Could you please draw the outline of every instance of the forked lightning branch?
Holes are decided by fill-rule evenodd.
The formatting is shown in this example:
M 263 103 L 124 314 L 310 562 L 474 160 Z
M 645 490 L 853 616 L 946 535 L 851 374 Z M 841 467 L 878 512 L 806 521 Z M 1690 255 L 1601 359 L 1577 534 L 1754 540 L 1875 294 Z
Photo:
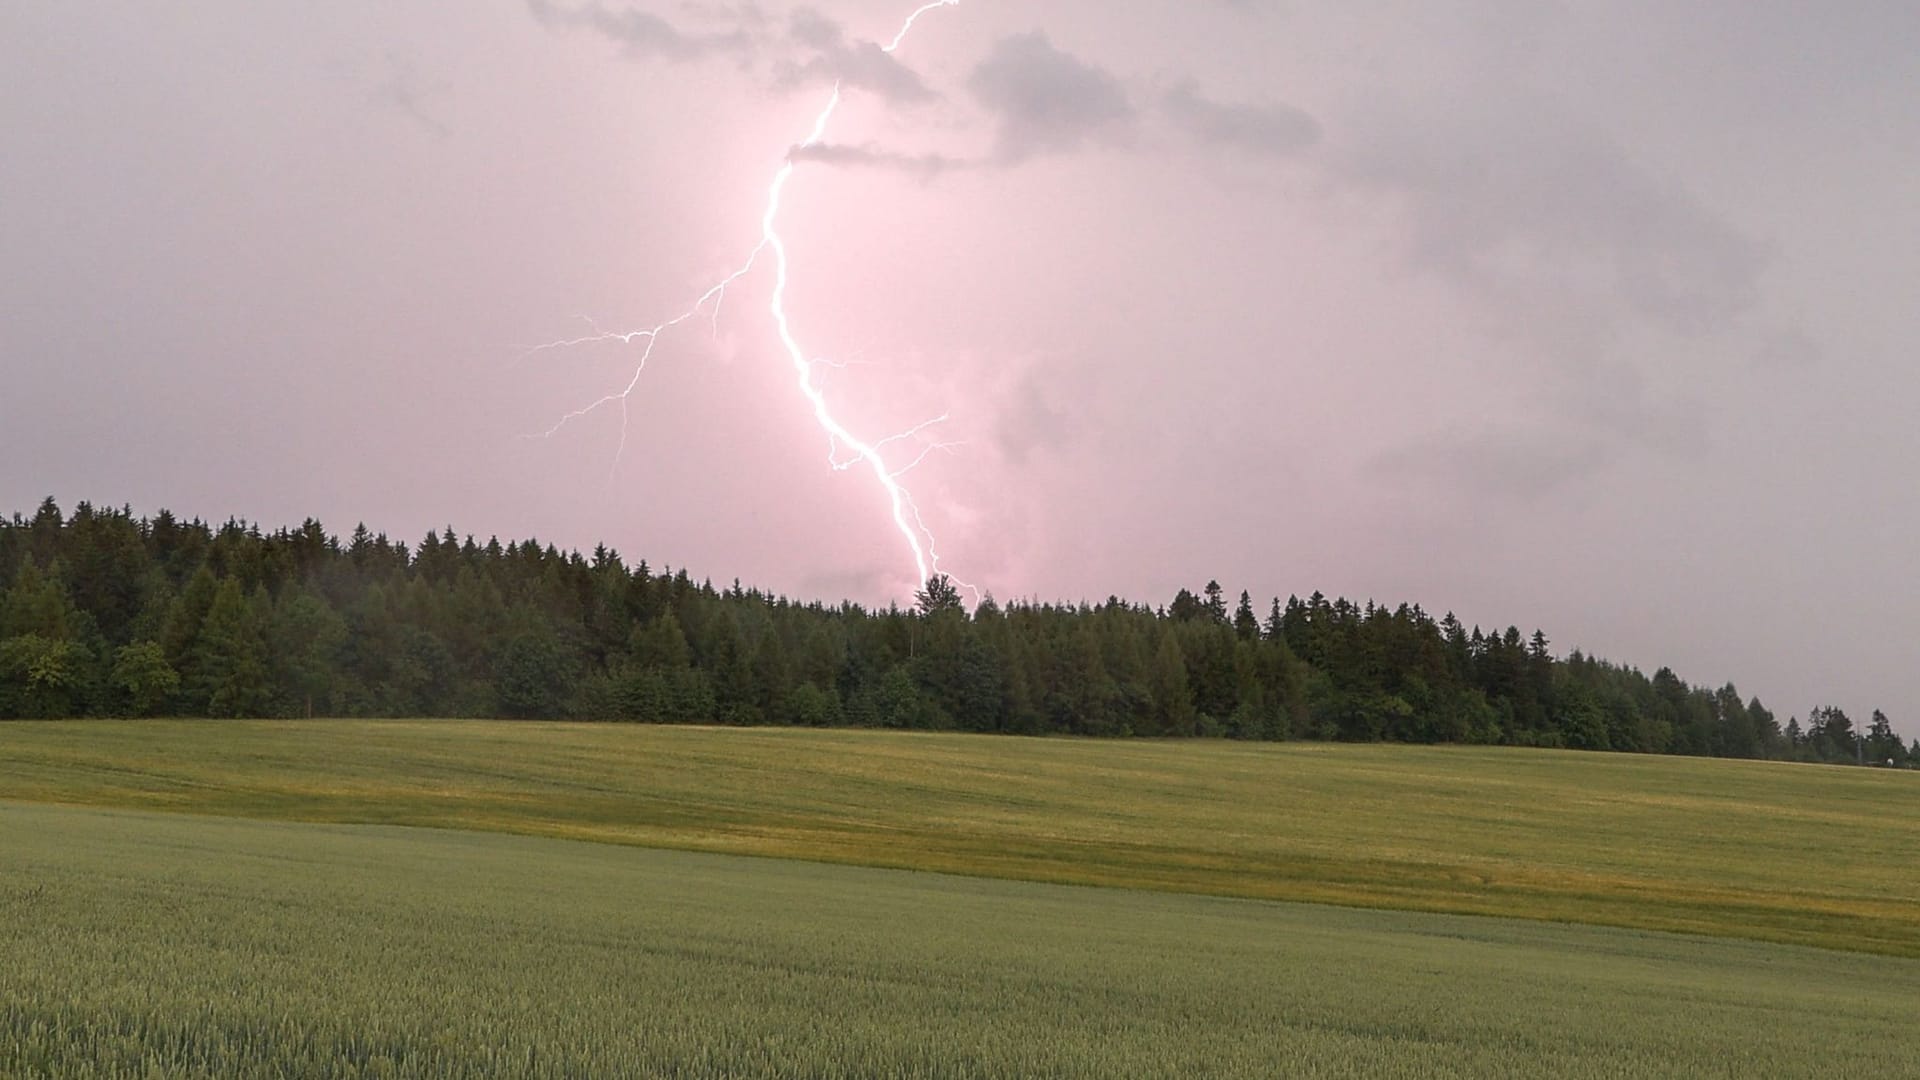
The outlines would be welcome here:
M 926 440 L 925 433 L 949 420 L 944 414 L 900 433 L 876 439 L 863 438 L 838 419 L 814 373 L 823 360 L 809 355 L 795 332 L 787 305 L 790 265 L 787 245 L 778 228 L 784 195 L 797 167 L 791 149 L 771 181 L 762 215 L 759 241 L 738 269 L 712 285 L 686 309 L 659 324 L 639 330 L 604 332 L 547 343 L 531 351 L 537 352 L 610 342 L 637 346 L 641 352 L 630 379 L 621 388 L 563 416 L 539 437 L 552 438 L 572 423 L 604 409 L 617 408 L 622 422 L 616 466 L 624 452 L 628 436 L 629 402 L 663 337 L 705 315 L 717 326 L 721 307 L 730 288 L 768 261 L 774 278 L 768 312 L 803 401 L 829 442 L 828 463 L 834 471 L 865 473 L 878 485 L 887 500 L 892 524 L 906 544 L 919 583 L 943 572 L 937 542 L 904 478 L 932 453 L 951 445 Z M 843 88 L 837 81 L 807 136 L 793 148 L 800 151 L 822 144 L 843 100 Z M 938 9 L 957 5 L 960 0 L 936 0 L 913 11 L 882 51 L 890 55 L 902 46 L 922 18 Z M 896 459 L 888 456 L 897 446 L 913 452 Z

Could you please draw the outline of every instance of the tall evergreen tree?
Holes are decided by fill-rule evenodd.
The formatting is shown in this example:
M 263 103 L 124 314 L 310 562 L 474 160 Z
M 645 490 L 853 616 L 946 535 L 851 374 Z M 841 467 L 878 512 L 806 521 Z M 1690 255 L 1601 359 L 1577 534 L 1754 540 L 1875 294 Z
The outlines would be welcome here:
M 915 592 L 916 608 L 920 614 L 930 618 L 943 613 L 964 611 L 958 589 L 946 574 L 935 574 L 926 581 L 923 587 Z
M 317 704 L 325 708 L 331 704 L 330 695 L 347 635 L 347 623 L 324 599 L 307 592 L 287 593 L 274 608 L 269 632 L 277 682 L 293 702 L 299 715 L 313 717 Z
M 1888 718 L 1882 710 L 1875 709 L 1872 714 L 1866 738 L 1865 752 L 1868 762 L 1874 764 L 1897 765 L 1901 763 L 1905 749 L 1900 740 L 1893 732 Z
M 1233 619 L 1234 630 L 1242 640 L 1257 640 L 1260 636 L 1260 624 L 1253 610 L 1250 594 L 1244 589 L 1240 595 Z
M 1159 735 L 1187 735 L 1194 730 L 1196 717 L 1188 676 L 1187 662 L 1176 634 L 1163 630 L 1153 659 L 1149 680 L 1156 728 L 1149 733 Z
M 266 599 L 263 591 L 249 598 L 236 578 L 227 578 L 218 586 L 193 649 L 194 693 L 207 714 L 218 717 L 242 717 L 264 715 L 269 711 L 273 697 L 266 636 Z
M 31 558 L 18 568 L 12 587 L 0 599 L 0 638 L 33 634 L 50 641 L 67 642 L 76 636 L 79 612 L 70 598 L 57 566 L 52 573 L 43 573 Z

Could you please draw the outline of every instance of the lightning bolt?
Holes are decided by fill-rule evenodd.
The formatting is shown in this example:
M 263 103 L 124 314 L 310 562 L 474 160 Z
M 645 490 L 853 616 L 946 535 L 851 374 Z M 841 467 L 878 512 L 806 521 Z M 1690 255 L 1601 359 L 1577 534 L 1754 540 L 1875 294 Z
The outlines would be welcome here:
M 892 466 L 883 453 L 890 446 L 915 440 L 951 418 L 945 414 L 906 431 L 874 441 L 863 440 L 837 419 L 814 375 L 816 364 L 832 362 L 809 357 L 794 331 L 785 300 L 791 272 L 787 244 L 777 228 L 786 189 L 798 166 L 791 150 L 771 181 L 761 221 L 761 237 L 739 268 L 718 281 L 678 315 L 651 327 L 633 331 L 603 332 L 588 319 L 592 334 L 546 343 L 524 351 L 523 357 L 598 343 L 639 345 L 642 353 L 627 385 L 559 418 L 550 428 L 530 438 L 552 438 L 575 422 L 606 408 L 619 407 L 622 431 L 612 467 L 616 471 L 628 440 L 629 403 L 662 337 L 708 312 L 717 336 L 720 310 L 728 290 L 755 269 L 770 254 L 775 278 L 768 310 L 802 395 L 829 442 L 828 463 L 835 472 L 865 469 L 887 496 L 892 523 L 908 548 L 920 583 L 942 572 L 937 542 L 913 496 L 900 480 L 936 452 L 952 452 L 959 442 L 925 442 L 918 456 L 903 466 Z M 820 145 L 843 101 L 842 86 L 837 82 L 807 137 L 793 149 L 801 150 Z M 898 51 L 923 17 L 941 8 L 956 6 L 961 0 L 932 0 L 912 12 L 882 51 L 890 55 Z M 980 589 L 955 579 L 955 584 L 979 597 Z

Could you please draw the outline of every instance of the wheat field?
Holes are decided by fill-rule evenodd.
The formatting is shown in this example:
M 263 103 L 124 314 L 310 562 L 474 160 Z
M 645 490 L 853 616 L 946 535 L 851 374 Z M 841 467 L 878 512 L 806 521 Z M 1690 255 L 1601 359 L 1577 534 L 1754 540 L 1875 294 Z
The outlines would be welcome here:
M 307 824 L 0 804 L 0 1075 L 11 1077 L 1197 1077 L 1890 1077 L 1914 1075 L 1920 968 L 1913 960 L 1646 932 L 1038 884 L 442 830 Z

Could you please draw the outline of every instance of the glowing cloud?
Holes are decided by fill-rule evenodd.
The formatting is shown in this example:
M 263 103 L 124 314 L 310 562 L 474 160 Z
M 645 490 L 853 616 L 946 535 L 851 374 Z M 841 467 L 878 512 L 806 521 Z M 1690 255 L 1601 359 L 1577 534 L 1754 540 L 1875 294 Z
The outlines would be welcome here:
M 617 404 L 621 413 L 621 440 L 613 462 L 616 468 L 627 443 L 628 404 L 662 336 L 709 311 L 716 325 L 727 290 L 754 270 L 763 255 L 771 254 L 775 278 L 768 311 L 814 420 L 829 438 L 829 465 L 838 472 L 865 468 L 888 498 L 892 523 L 906 543 L 920 583 L 942 572 L 935 538 L 902 478 L 934 451 L 951 448 L 951 443 L 925 444 L 918 457 L 903 466 L 892 465 L 883 454 L 889 446 L 914 439 L 948 419 L 945 415 L 898 434 L 871 441 L 860 438 L 838 419 L 813 376 L 817 359 L 810 358 L 795 333 L 786 304 L 790 270 L 787 246 L 777 227 L 786 189 L 805 150 L 820 146 L 842 101 L 842 86 L 837 82 L 807 137 L 790 152 L 770 184 L 763 215 L 761 238 L 739 269 L 714 284 L 683 312 L 655 326 L 635 331 L 603 332 L 549 343 L 529 350 L 529 354 L 595 343 L 641 344 L 643 350 L 633 375 L 625 387 L 565 415 L 537 438 L 552 438 L 576 420 Z M 923 17 L 938 9 L 957 5 L 960 0 L 935 0 L 913 11 L 882 51 L 890 55 L 899 49 Z

